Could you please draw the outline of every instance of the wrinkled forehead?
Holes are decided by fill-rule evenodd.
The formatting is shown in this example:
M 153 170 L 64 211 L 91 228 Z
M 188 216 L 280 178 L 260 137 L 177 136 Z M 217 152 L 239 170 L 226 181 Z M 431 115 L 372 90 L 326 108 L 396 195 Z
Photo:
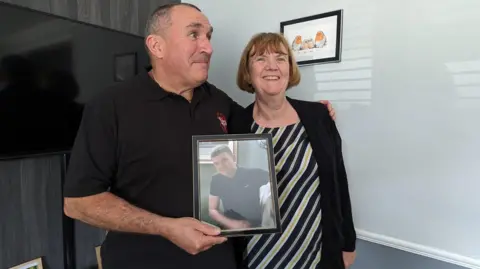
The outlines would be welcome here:
M 288 52 L 285 46 L 282 42 L 274 40 L 268 40 L 264 41 L 259 41 L 254 43 L 251 50 L 250 49 L 249 57 L 256 56 L 267 54 L 273 54 L 288 55 Z
M 201 12 L 191 7 L 177 6 L 172 10 L 171 15 L 171 24 L 182 28 L 190 28 L 195 29 L 204 30 L 210 33 L 213 29 L 207 17 Z

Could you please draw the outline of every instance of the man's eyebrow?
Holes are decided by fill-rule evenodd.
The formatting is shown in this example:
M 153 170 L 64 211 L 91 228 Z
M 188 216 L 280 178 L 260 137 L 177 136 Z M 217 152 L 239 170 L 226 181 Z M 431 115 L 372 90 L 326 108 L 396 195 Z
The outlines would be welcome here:
M 203 28 L 205 27 L 204 24 L 197 22 L 192 22 L 194 23 L 189 23 L 191 24 L 187 25 L 187 28 Z M 213 27 L 211 26 L 209 26 L 210 30 L 209 31 L 211 34 L 213 31 Z

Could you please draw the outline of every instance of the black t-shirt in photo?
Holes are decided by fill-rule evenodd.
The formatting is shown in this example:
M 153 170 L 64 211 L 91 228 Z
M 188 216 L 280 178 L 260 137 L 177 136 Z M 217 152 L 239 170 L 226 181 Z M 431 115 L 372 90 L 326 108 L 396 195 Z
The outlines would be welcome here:
M 262 208 L 260 202 L 260 187 L 268 183 L 269 181 L 269 175 L 267 171 L 256 168 L 251 169 L 249 168 L 238 167 L 234 177 L 230 178 L 221 174 L 215 174 L 212 178 L 210 193 L 213 196 L 218 196 L 222 202 L 224 210 L 224 215 L 232 219 L 241 220 L 247 220 L 253 227 L 257 227 L 261 226 L 262 214 Z

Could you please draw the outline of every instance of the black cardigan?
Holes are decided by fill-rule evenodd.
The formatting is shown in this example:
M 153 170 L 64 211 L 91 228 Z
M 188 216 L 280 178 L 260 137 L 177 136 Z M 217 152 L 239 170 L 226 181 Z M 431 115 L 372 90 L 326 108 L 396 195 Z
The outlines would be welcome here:
M 287 97 L 288 101 L 296 111 L 305 129 L 311 144 L 312 149 L 318 165 L 320 181 L 319 190 L 321 195 L 322 219 L 322 268 L 335 269 L 344 269 L 342 251 L 351 252 L 355 250 L 356 238 L 351 209 L 351 205 L 346 172 L 343 159 L 341 142 L 341 138 L 334 122 L 331 118 L 325 105 L 317 102 L 302 101 Z M 229 133 L 251 133 L 251 126 L 253 122 L 253 103 L 245 109 L 235 109 L 228 121 Z M 246 241 L 239 245 L 237 249 L 239 255 L 243 252 Z

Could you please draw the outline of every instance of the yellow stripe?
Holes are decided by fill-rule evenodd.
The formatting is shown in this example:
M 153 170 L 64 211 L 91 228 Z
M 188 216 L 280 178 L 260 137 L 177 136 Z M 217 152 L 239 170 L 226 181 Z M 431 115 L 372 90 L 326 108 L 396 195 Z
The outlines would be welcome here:
M 290 155 L 291 152 L 296 148 L 297 148 L 297 144 L 300 138 L 301 137 L 297 137 L 285 150 L 285 151 L 282 156 L 282 157 L 276 165 L 276 170 L 277 172 L 280 171 L 286 161 Z M 279 137 L 275 136 L 277 139 L 281 137 L 281 134 Z M 292 131 L 293 133 L 293 130 Z
M 304 211 L 306 206 L 314 191 L 318 186 L 319 182 L 320 181 L 316 180 L 309 190 L 298 209 L 297 209 L 296 213 L 287 227 L 287 228 L 282 234 L 278 241 L 277 241 L 275 245 L 270 251 L 263 261 L 261 262 L 257 268 L 261 268 L 267 264 L 268 264 L 273 257 L 273 255 L 277 253 L 279 249 L 285 242 L 288 238 L 292 231 L 298 221 L 299 217 L 301 216 Z
M 272 139 L 272 144 L 275 146 L 278 141 L 281 137 L 285 130 L 285 127 L 283 127 L 279 128 L 279 129 L 275 135 Z M 271 128 L 270 133 L 274 130 L 272 129 Z
M 302 246 L 291 261 L 289 262 L 287 267 L 285 268 L 293 268 L 293 267 L 298 261 L 305 251 L 306 248 L 310 242 L 318 227 L 321 219 L 320 217 L 316 217 L 316 219 L 313 225 L 315 227 L 314 229 L 310 229 L 310 231 L 302 245 Z
M 320 248 L 316 255 L 316 257 L 312 264 L 312 268 L 313 266 L 315 269 L 316 265 L 318 265 L 320 263 L 322 254 L 321 255 L 322 251 L 321 253 L 321 248 Z
M 279 198 L 279 202 L 281 206 L 282 205 L 286 198 L 290 193 L 290 192 L 301 177 L 305 171 L 309 162 L 310 157 L 307 157 L 311 155 L 311 147 L 308 147 L 306 152 L 305 155 L 307 156 L 302 159 L 302 164 L 298 171 L 295 174 L 294 178 L 292 178 L 282 193 Z
M 282 158 L 280 159 L 278 163 L 276 163 L 275 168 L 275 169 L 277 173 L 281 170 L 287 159 L 290 155 L 292 151 L 296 148 L 295 144 L 291 144 L 291 145 L 287 147 L 287 148 L 283 154 Z

